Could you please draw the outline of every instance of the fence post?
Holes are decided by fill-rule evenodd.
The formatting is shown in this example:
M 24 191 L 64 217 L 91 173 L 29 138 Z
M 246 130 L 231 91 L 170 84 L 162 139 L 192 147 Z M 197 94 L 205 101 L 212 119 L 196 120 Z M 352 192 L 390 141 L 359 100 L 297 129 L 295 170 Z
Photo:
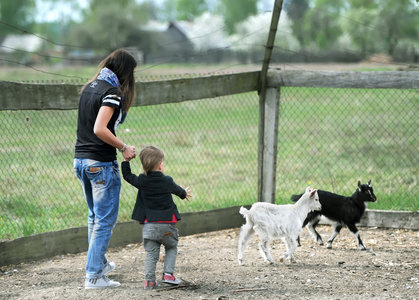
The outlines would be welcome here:
M 259 137 L 258 158 L 258 201 L 263 202 L 275 203 L 276 177 L 277 154 L 278 134 L 279 111 L 280 97 L 280 88 L 267 88 L 264 99 L 260 99 L 259 135 L 263 135 Z

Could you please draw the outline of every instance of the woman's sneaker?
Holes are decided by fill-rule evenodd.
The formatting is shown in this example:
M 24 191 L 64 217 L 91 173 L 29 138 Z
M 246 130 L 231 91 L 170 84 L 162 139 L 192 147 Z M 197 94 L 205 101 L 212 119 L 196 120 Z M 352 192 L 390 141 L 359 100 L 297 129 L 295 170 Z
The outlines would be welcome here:
M 103 271 L 103 275 L 107 275 L 110 272 L 114 270 L 115 270 L 116 266 L 117 265 L 113 262 L 109 262 L 104 266 Z
M 115 281 L 110 280 L 107 276 L 104 275 L 100 278 L 86 278 L 85 281 L 85 289 L 101 289 L 119 287 L 120 285 L 120 283 Z
M 167 283 L 171 284 L 178 285 L 182 282 L 176 278 L 172 274 L 164 273 L 163 274 L 162 281 L 163 283 Z
M 157 285 L 157 282 L 153 281 L 155 282 L 149 281 L 145 281 L 144 284 L 144 289 L 146 290 L 150 290 L 154 289 Z

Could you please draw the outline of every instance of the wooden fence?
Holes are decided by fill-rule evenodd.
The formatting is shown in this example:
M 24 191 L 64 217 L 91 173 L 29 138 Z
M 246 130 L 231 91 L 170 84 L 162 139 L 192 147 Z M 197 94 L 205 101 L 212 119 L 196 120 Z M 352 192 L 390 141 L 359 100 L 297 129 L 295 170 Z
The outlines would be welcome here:
M 344 72 L 326 71 L 291 71 L 269 70 L 266 81 L 266 97 L 260 100 L 258 166 L 258 201 L 274 203 L 275 195 L 278 124 L 279 114 L 280 92 L 281 87 L 311 87 L 373 89 L 419 89 L 419 71 Z M 137 82 L 137 96 L 133 106 L 153 105 L 211 98 L 254 91 L 258 90 L 261 72 L 252 72 L 191 78 L 185 78 L 163 81 Z M 81 85 L 64 84 L 32 84 L 9 82 L 0 82 L 0 110 L 62 110 L 77 109 Z
M 266 79 L 266 92 L 262 94 L 267 96 L 259 100 L 258 196 L 258 200 L 274 203 L 275 195 L 278 126 L 280 95 L 281 87 L 311 87 L 373 89 L 385 88 L 392 89 L 419 89 L 419 71 L 373 72 L 292 71 L 270 70 Z M 222 96 L 249 92 L 258 90 L 261 72 L 249 72 L 233 74 L 137 83 L 137 96 L 133 106 L 153 105 L 203 99 L 209 99 Z M 77 109 L 81 85 L 67 84 L 32 84 L 9 82 L 0 82 L 0 110 L 68 110 Z M 0 243 L 0 259 L 2 264 L 13 263 L 46 257 L 58 254 L 85 251 L 87 230 L 83 228 L 74 228 L 66 231 L 42 234 Z M 187 222 L 180 230 L 183 235 L 235 227 L 243 221 L 236 216 L 231 218 L 231 208 L 220 212 L 204 212 L 187 214 L 187 218 L 198 219 L 198 222 Z M 407 228 L 418 229 L 417 213 L 403 213 L 403 222 L 393 222 L 401 217 L 397 212 L 390 212 L 389 220 L 383 221 L 382 215 L 376 212 L 366 213 L 367 221 L 364 226 L 394 227 L 394 225 Z M 117 225 L 116 230 L 123 228 L 117 238 L 111 241 L 111 246 L 123 245 L 134 242 L 132 231 L 138 232 L 137 225 L 129 222 Z M 213 221 L 222 214 L 230 215 L 217 222 Z

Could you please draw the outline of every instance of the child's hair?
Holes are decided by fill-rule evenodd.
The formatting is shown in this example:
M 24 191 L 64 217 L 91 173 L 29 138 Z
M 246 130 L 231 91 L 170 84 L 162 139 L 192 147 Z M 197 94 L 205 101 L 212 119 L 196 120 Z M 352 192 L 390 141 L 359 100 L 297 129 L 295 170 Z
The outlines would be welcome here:
M 155 169 L 160 163 L 164 161 L 164 154 L 162 150 L 156 146 L 151 145 L 146 147 L 140 152 L 140 158 L 145 175 L 146 174 L 151 171 Z

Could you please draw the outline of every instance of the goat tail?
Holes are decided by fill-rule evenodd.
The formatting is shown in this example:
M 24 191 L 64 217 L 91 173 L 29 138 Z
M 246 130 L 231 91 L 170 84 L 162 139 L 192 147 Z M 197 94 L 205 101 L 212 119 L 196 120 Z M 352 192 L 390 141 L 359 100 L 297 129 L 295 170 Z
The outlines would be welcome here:
M 242 206 L 239 211 L 240 214 L 247 219 L 249 212 L 249 210 Z

